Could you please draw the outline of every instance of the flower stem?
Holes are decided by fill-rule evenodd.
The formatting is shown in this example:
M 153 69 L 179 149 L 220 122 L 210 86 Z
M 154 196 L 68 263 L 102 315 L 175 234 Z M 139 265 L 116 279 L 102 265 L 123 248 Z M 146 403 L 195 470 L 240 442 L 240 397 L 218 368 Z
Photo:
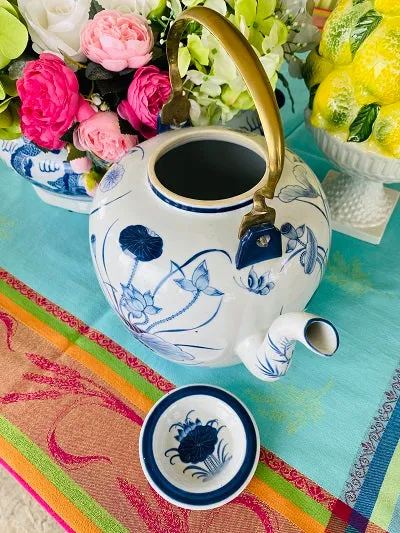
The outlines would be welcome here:
M 87 67 L 87 66 L 72 59 L 69 55 L 64 52 L 63 54 L 64 58 L 65 61 L 66 59 L 66 62 L 70 63 L 75 66 L 79 69 L 86 69 Z
M 179 311 L 169 317 L 165 318 L 153 323 L 153 324 L 148 327 L 146 331 L 149 332 L 155 327 L 159 325 L 170 321 L 179 316 L 188 310 L 197 300 L 200 294 L 200 291 L 197 291 L 194 295 L 191 301 L 183 308 Z
M 146 325 L 149 321 L 149 317 L 146 315 L 144 320 L 142 322 L 138 322 L 134 323 L 135 326 L 139 326 Z
M 132 282 L 138 266 L 139 261 L 136 259 L 135 259 L 132 270 L 130 277 L 127 284 L 128 288 L 130 286 Z

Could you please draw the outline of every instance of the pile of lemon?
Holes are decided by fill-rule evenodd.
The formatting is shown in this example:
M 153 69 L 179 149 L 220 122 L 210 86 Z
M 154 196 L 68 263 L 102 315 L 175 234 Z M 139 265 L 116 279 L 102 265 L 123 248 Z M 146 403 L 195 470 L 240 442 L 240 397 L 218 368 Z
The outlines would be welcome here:
M 400 158 L 400 0 L 340 0 L 324 26 L 320 46 L 309 54 L 303 72 L 306 83 L 310 90 L 311 122 L 313 126 L 322 128 L 348 142 L 365 143 L 368 148 L 390 157 Z

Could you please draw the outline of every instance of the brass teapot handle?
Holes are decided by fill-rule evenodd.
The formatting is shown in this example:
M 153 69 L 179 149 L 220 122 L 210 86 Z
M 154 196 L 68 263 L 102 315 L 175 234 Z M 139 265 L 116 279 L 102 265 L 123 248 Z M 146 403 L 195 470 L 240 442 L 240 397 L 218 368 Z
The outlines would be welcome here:
M 273 199 L 276 186 L 283 170 L 284 158 L 284 140 L 283 129 L 279 111 L 272 88 L 266 73 L 254 50 L 246 39 L 236 27 L 223 16 L 214 10 L 204 7 L 193 7 L 182 12 L 172 25 L 169 32 L 166 45 L 172 91 L 169 99 L 164 106 L 161 113 L 161 121 L 165 124 L 179 124 L 189 119 L 189 101 L 184 89 L 178 66 L 178 56 L 179 44 L 185 30 L 191 21 L 196 21 L 208 29 L 212 35 L 218 39 L 235 64 L 242 76 L 256 107 L 261 123 L 266 141 L 269 161 L 266 173 L 261 181 L 261 186 L 254 194 L 252 211 L 243 217 L 239 231 L 240 239 L 251 226 L 265 223 L 274 224 L 275 220 L 275 210 L 265 204 L 265 198 Z

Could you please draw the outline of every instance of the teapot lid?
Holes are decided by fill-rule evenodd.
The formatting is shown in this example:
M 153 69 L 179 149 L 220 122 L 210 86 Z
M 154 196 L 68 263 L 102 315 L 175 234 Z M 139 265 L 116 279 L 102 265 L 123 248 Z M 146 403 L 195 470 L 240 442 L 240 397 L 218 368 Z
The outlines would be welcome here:
M 169 502 L 182 507 L 195 510 L 210 509 L 218 507 L 230 501 L 243 491 L 253 476 L 258 463 L 260 448 L 259 432 L 251 413 L 241 401 L 229 392 L 216 386 L 198 384 L 184 386 L 174 390 L 163 397 L 156 403 L 148 414 L 141 429 L 139 447 L 141 465 L 147 479 L 154 490 Z

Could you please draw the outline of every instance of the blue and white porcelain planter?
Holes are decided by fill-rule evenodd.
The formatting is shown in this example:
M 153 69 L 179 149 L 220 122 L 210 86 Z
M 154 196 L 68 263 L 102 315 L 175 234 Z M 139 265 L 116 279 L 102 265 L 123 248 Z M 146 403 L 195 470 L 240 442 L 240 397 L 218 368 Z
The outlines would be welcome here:
M 89 213 L 92 198 L 88 196 L 80 180 L 80 174 L 75 173 L 66 159 L 67 154 L 65 149 L 43 152 L 26 138 L 22 137 L 11 141 L 0 140 L 0 158 L 10 167 L 29 181 L 40 198 L 48 204 L 80 213 Z

